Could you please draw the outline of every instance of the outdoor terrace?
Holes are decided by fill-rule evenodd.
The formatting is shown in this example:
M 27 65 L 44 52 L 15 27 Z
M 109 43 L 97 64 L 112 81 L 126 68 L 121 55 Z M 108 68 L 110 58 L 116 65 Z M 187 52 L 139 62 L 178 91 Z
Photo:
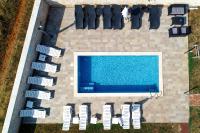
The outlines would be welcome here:
M 188 122 L 189 112 L 188 95 L 183 93 L 189 90 L 188 59 L 188 55 L 183 53 L 188 50 L 188 37 L 170 38 L 169 39 L 168 30 L 171 24 L 171 17 L 167 15 L 167 8 L 163 7 L 162 11 L 160 28 L 156 30 L 149 30 L 148 13 L 144 13 L 142 20 L 142 27 L 138 30 L 132 30 L 129 22 L 125 23 L 125 27 L 121 30 L 104 30 L 102 24 L 101 20 L 100 25 L 96 30 L 76 30 L 74 24 L 74 8 L 51 7 L 49 10 L 46 26 L 46 30 L 50 33 L 57 34 L 57 37 L 51 40 L 45 36 L 43 36 L 42 43 L 44 43 L 61 48 L 65 50 L 63 57 L 56 59 L 52 59 L 53 62 L 61 65 L 60 71 L 55 74 L 50 74 L 48 76 L 57 77 L 57 82 L 55 86 L 46 88 L 50 90 L 55 90 L 54 98 L 49 101 L 42 100 L 39 106 L 50 109 L 49 116 L 44 119 L 38 119 L 36 123 L 62 123 L 62 114 L 63 106 L 67 104 L 75 104 L 75 112 L 77 115 L 79 111 L 78 109 L 79 105 L 86 103 L 90 105 L 92 115 L 97 113 L 102 115 L 103 111 L 103 106 L 105 103 L 109 103 L 113 104 L 114 110 L 113 114 L 121 114 L 120 107 L 123 103 L 128 102 L 128 103 L 137 102 L 141 103 L 143 107 L 143 121 L 157 123 L 171 123 L 169 122 L 177 123 Z M 163 96 L 161 97 L 149 99 L 145 97 L 74 97 L 74 90 L 73 81 L 74 77 L 73 56 L 73 52 L 84 52 L 89 52 L 162 52 L 163 86 Z M 30 119 L 25 119 L 25 122 L 33 123 L 36 120 Z M 40 75 L 44 74 L 39 73 Z

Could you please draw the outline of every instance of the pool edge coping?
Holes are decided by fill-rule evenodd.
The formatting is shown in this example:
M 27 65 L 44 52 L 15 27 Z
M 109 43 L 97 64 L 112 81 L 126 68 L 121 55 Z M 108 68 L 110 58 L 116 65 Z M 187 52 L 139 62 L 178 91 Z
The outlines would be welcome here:
M 74 84 L 73 82 L 74 88 L 73 86 L 74 92 L 74 96 L 77 97 L 122 97 L 135 96 L 140 97 L 138 96 L 145 97 L 156 97 L 163 96 L 163 81 L 162 64 L 162 52 L 74 52 Z M 106 55 L 111 56 L 117 56 L 115 55 L 122 56 L 133 56 L 133 55 L 137 56 L 146 55 L 144 56 L 153 55 L 157 55 L 159 58 L 159 92 L 157 93 L 122 93 L 78 93 L 78 88 L 77 77 L 78 73 L 77 72 L 78 66 L 77 57 L 80 56 L 108 56 Z

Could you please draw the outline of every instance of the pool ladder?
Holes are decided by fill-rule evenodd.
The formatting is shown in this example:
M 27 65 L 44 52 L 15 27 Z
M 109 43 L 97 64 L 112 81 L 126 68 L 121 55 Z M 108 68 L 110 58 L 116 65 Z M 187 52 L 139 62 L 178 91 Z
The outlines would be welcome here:
M 159 92 L 161 92 L 160 95 L 157 93 L 154 94 L 156 95 L 153 95 L 151 90 L 149 88 L 150 98 L 151 98 L 155 97 L 156 99 L 160 97 L 162 95 L 162 91 Z

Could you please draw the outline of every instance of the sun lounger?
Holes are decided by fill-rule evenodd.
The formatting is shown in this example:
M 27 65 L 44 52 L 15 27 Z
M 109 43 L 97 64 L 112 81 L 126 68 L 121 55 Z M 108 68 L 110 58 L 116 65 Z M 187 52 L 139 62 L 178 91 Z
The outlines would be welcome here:
M 27 90 L 25 93 L 25 97 L 28 98 L 34 98 L 39 99 L 50 100 L 51 98 L 51 92 L 49 91 L 33 90 Z
M 141 27 L 142 21 L 142 13 L 141 6 L 133 6 L 130 11 L 131 13 L 131 29 L 139 29 Z
M 183 37 L 189 35 L 191 32 L 191 27 L 185 26 L 181 26 L 183 27 L 173 27 L 169 29 L 169 37 Z
M 113 13 L 112 20 L 112 27 L 115 29 L 122 29 L 122 23 L 123 19 L 121 11 L 121 6 L 119 5 L 113 5 L 112 8 L 112 15 Z
M 112 21 L 111 23 L 112 16 L 111 7 L 109 5 L 105 5 L 103 9 L 103 25 L 104 29 L 111 29 L 112 27 Z
M 57 70 L 57 65 L 47 63 L 33 62 L 32 63 L 32 67 L 31 65 L 32 69 L 34 69 L 40 71 L 48 72 L 55 73 Z
M 86 128 L 88 121 L 88 106 L 86 105 L 81 105 L 79 108 L 79 115 L 80 119 L 79 124 L 79 130 L 86 130 Z
M 104 105 L 103 108 L 103 124 L 104 130 L 110 130 L 111 128 L 111 105 Z
M 118 121 L 120 126 L 122 127 L 123 125 L 121 116 Z
M 41 53 L 44 54 L 57 58 L 61 56 L 61 50 L 56 48 L 51 47 L 44 45 L 40 45 L 39 43 L 36 47 L 36 51 Z
M 96 10 L 96 16 L 99 17 L 102 15 L 103 11 L 103 9 L 101 5 L 97 5 L 96 8 L 95 12 Z
M 122 112 L 122 118 L 121 116 L 122 120 L 122 128 L 125 129 L 130 129 L 130 105 L 129 104 L 125 104 L 121 106 Z
M 46 116 L 46 110 L 42 109 L 28 109 L 24 110 L 21 110 L 20 113 L 20 117 L 24 117 L 39 118 L 45 118 Z
M 63 106 L 63 125 L 62 130 L 65 131 L 69 131 L 70 126 L 72 117 L 72 107 L 70 106 Z
M 95 9 L 93 5 L 87 5 L 85 8 L 88 19 L 88 29 L 96 29 L 96 14 Z
M 32 77 L 28 77 L 28 84 L 33 84 L 43 86 L 53 86 L 54 85 L 53 81 L 54 83 L 53 78 L 42 77 L 38 76 L 34 76 Z
M 136 129 L 140 129 L 141 127 L 141 120 L 140 122 L 141 118 L 141 108 L 140 104 L 132 104 L 132 120 L 133 128 Z
M 150 25 L 150 29 L 158 29 L 160 25 L 160 22 L 161 10 L 159 6 L 151 6 L 149 9 L 149 17 Z
M 75 5 L 75 21 L 76 29 L 83 29 L 84 27 L 84 21 L 83 23 L 84 19 L 84 13 L 81 5 Z
M 187 13 L 189 9 L 189 6 L 186 4 L 173 4 L 169 6 L 168 9 L 168 15 L 183 15 Z

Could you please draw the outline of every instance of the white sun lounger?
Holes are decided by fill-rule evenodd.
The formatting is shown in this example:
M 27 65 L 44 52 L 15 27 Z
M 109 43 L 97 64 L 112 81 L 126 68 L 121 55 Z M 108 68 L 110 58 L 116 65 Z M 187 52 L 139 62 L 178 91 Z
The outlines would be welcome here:
M 104 105 L 103 108 L 103 124 L 104 130 L 110 130 L 111 128 L 111 105 Z
M 63 106 L 63 125 L 62 130 L 65 131 L 69 131 L 70 126 L 72 118 L 72 107 L 67 105 L 68 106 Z
M 122 128 L 125 129 L 130 129 L 130 105 L 129 104 L 125 104 L 121 106 L 122 112 Z
M 51 47 L 43 45 L 38 44 L 36 48 L 36 51 L 50 56 L 57 58 L 61 56 L 61 50 Z
M 24 117 L 39 118 L 45 118 L 46 116 L 46 110 L 42 109 L 28 109 L 24 110 L 21 110 L 20 113 L 20 117 Z
M 47 72 L 55 73 L 57 70 L 57 65 L 46 63 L 32 62 L 32 64 L 31 68 L 37 70 Z
M 88 121 L 88 106 L 86 105 L 80 105 L 79 110 L 79 115 L 80 119 L 79 124 L 79 130 L 86 130 L 86 128 Z
M 51 92 L 49 91 L 44 91 L 38 90 L 32 89 L 34 90 L 27 90 L 25 93 L 25 97 L 28 98 L 35 98 L 39 99 L 50 100 L 51 98 Z
M 28 77 L 28 84 L 32 84 L 44 86 L 53 86 L 53 78 L 42 77 L 38 76 L 33 76 L 35 77 Z
M 140 104 L 132 104 L 132 120 L 133 128 L 136 129 L 140 129 L 141 127 L 141 120 L 140 122 L 141 118 L 141 108 Z

